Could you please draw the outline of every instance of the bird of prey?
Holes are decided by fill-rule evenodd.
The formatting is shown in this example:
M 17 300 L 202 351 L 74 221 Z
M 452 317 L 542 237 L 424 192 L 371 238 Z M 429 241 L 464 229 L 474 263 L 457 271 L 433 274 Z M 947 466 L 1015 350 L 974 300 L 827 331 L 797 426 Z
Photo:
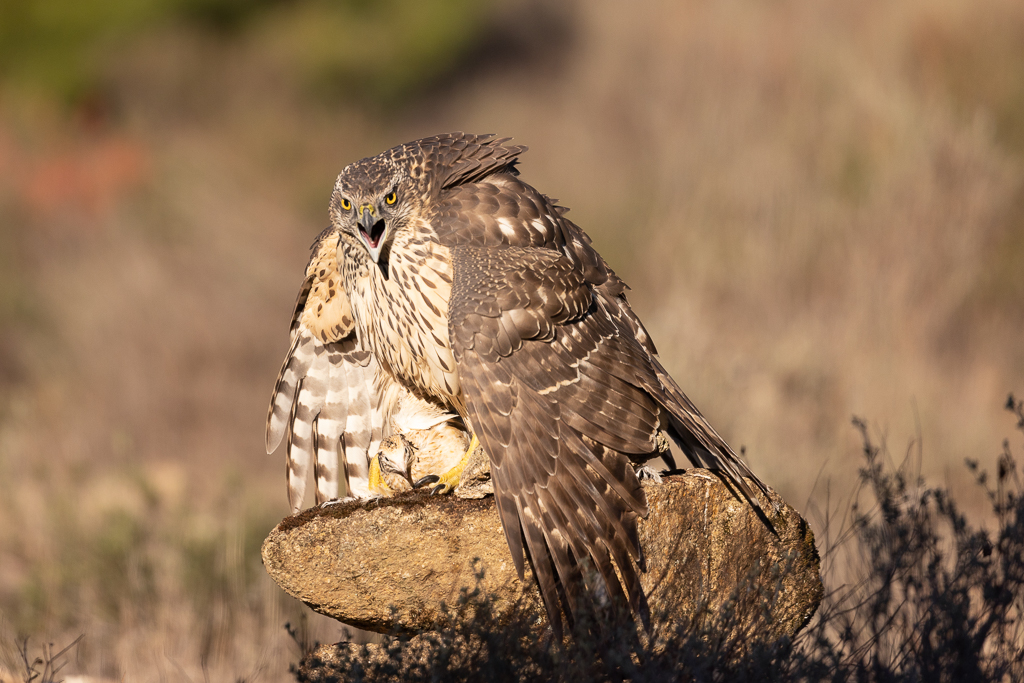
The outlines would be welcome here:
M 563 613 L 570 620 L 582 601 L 602 594 L 630 608 L 646 625 L 650 615 L 636 570 L 645 570 L 636 523 L 649 509 L 635 469 L 661 454 L 670 439 L 694 465 L 715 471 L 756 507 L 754 489 L 768 491 L 700 413 L 664 369 L 648 333 L 627 302 L 624 285 L 561 206 L 518 178 L 517 161 L 526 148 L 489 135 L 454 133 L 414 141 L 348 165 L 337 178 L 330 204 L 331 228 L 320 240 L 335 240 L 336 254 L 321 245 L 324 260 L 333 258 L 340 276 L 327 283 L 337 297 L 339 281 L 346 297 L 330 329 L 307 317 L 314 289 L 293 327 L 293 350 L 312 335 L 345 366 L 361 370 L 341 372 L 338 381 L 351 389 L 360 372 L 372 372 L 378 413 L 394 415 L 403 392 L 457 415 L 489 456 L 498 513 L 516 570 L 524 577 L 524 557 L 530 560 L 553 630 L 561 634 Z M 314 421 L 286 361 L 271 414 L 271 434 L 280 439 L 290 398 L 302 425 L 289 429 L 303 438 L 308 421 L 325 436 L 343 433 L 342 446 L 348 459 L 349 432 L 328 392 Z M 313 265 L 307 271 L 315 286 L 325 275 Z M 363 448 L 362 431 L 352 428 L 354 448 Z M 465 458 L 442 481 L 456 480 Z M 331 427 L 319 425 L 327 412 Z

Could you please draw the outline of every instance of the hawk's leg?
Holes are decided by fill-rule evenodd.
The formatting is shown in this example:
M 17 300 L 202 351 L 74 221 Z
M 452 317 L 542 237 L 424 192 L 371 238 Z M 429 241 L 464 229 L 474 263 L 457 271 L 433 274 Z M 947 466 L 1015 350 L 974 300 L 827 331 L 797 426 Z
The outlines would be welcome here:
M 432 491 L 432 495 L 439 494 L 448 493 L 455 489 L 459 482 L 463 471 L 469 462 L 471 455 L 479 445 L 479 442 L 475 433 L 474 433 L 468 448 L 458 463 L 453 467 L 438 478 L 438 482 Z

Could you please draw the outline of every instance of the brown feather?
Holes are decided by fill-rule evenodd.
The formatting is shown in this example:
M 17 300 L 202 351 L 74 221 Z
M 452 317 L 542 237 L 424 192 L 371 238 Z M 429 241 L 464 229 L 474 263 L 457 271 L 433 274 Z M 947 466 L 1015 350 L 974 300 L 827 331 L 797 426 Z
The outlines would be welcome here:
M 340 263 L 359 339 L 378 361 L 386 405 L 394 406 L 392 384 L 444 408 L 457 410 L 479 438 L 490 459 L 498 511 L 515 566 L 521 577 L 528 556 L 553 626 L 560 633 L 563 610 L 569 619 L 584 595 L 624 603 L 647 624 L 649 611 L 637 575 L 645 566 L 638 539 L 637 519 L 649 510 L 633 467 L 661 455 L 658 438 L 667 430 L 692 462 L 718 470 L 756 505 L 744 477 L 765 488 L 707 422 L 660 365 L 653 342 L 625 299 L 626 287 L 594 249 L 588 235 L 564 217 L 565 209 L 517 178 L 516 159 L 526 149 L 504 139 L 455 133 L 412 142 L 346 167 L 336 183 L 330 211 L 345 254 Z M 356 223 L 353 205 L 378 207 L 382 244 L 371 261 L 366 232 Z M 394 190 L 400 199 L 392 209 L 381 204 L 381 198 Z M 591 565 L 600 579 L 588 586 L 583 565 Z

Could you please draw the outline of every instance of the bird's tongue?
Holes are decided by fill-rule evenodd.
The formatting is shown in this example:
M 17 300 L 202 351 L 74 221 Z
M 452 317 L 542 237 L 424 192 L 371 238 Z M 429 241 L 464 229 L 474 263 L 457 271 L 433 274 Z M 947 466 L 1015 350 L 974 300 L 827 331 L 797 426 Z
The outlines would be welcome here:
M 384 233 L 385 223 L 383 220 L 378 220 L 373 226 L 370 232 L 368 233 L 360 227 L 360 230 L 365 237 L 368 244 L 371 248 L 376 248 L 378 245 Z

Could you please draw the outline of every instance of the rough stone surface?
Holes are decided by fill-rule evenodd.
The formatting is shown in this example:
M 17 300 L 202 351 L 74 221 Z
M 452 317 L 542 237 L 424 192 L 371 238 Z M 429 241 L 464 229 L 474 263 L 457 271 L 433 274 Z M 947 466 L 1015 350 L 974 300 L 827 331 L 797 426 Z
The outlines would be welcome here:
M 348 502 L 310 509 L 282 521 L 265 540 L 262 551 L 266 571 L 283 589 L 319 612 L 356 627 L 384 633 L 414 632 L 432 627 L 442 601 L 454 604 L 461 588 L 477 586 L 475 557 L 485 572 L 479 587 L 493 595 L 498 612 L 511 605 L 526 591 L 537 596 L 531 573 L 520 583 L 508 550 L 493 499 L 467 500 L 415 491 L 394 498 Z M 744 611 L 770 610 L 766 637 L 795 634 L 812 616 L 823 594 L 813 533 L 797 512 L 773 494 L 772 502 L 760 499 L 777 534 L 773 535 L 748 504 L 736 498 L 720 480 L 702 469 L 664 478 L 661 484 L 644 483 L 651 514 L 639 523 L 639 537 L 649 568 L 641 579 L 655 620 L 692 618 L 696 609 L 718 610 L 726 601 L 741 596 L 733 605 L 744 624 Z

